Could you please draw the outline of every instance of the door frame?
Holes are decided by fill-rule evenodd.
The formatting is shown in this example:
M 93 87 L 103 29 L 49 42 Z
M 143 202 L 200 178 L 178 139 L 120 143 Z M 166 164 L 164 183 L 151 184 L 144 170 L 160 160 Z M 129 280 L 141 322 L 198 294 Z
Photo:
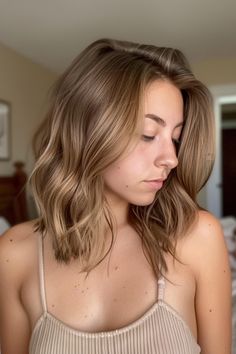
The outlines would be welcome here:
M 212 92 L 214 107 L 215 122 L 216 128 L 216 157 L 215 162 L 212 173 L 205 187 L 206 195 L 206 208 L 211 212 L 218 218 L 222 217 L 222 153 L 221 149 L 222 135 L 222 119 L 221 114 L 222 108 L 220 107 L 224 104 L 236 103 L 236 84 L 230 84 L 226 85 L 211 86 L 209 87 L 211 94 Z

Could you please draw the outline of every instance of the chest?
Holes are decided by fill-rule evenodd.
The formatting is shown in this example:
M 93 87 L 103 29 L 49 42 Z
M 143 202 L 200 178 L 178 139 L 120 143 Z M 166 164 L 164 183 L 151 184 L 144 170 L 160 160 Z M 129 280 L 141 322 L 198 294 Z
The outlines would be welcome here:
M 77 269 L 76 264 L 68 270 L 66 266 L 52 266 L 48 263 L 51 271 L 46 271 L 45 283 L 48 311 L 55 314 L 59 318 L 73 327 L 85 331 L 100 331 L 116 329 L 134 321 L 144 313 L 157 299 L 157 280 L 141 249 L 137 249 L 133 251 L 124 250 L 122 254 L 113 253 L 103 262 L 90 272 L 88 276 Z
M 70 327 L 87 332 L 107 331 L 123 327 L 133 322 L 142 316 L 158 299 L 158 289 L 157 280 L 141 248 L 137 247 L 133 250 L 127 250 L 119 254 L 115 254 L 102 263 L 87 276 L 82 273 L 76 264 L 69 267 L 53 262 L 50 257 L 45 256 L 44 269 L 44 287 L 47 307 L 47 311 Z M 191 273 L 187 267 L 173 265 L 172 259 L 167 257 L 167 261 L 169 270 L 165 287 L 164 300 L 181 315 L 196 336 L 196 324 L 194 306 L 195 283 Z M 42 305 L 40 296 L 39 279 L 33 271 L 23 291 L 23 299 L 28 312 L 32 328 L 42 313 Z

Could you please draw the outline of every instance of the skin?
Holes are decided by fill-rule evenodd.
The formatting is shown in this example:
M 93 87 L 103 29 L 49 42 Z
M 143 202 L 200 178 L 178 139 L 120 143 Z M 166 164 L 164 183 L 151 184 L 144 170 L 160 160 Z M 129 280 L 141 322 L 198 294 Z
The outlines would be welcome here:
M 179 90 L 169 83 L 164 81 L 157 81 L 148 86 L 145 96 L 145 105 L 144 107 L 145 115 L 142 134 L 138 143 L 129 153 L 126 153 L 106 170 L 103 176 L 106 186 L 106 195 L 111 206 L 113 206 L 113 211 L 120 210 L 123 219 L 126 220 L 129 203 L 137 205 L 149 205 L 154 200 L 156 192 L 161 186 L 157 189 L 152 189 L 146 181 L 148 181 L 162 178 L 166 179 L 170 171 L 177 166 L 178 162 L 176 154 L 176 145 L 180 136 L 183 123 L 183 102 L 181 94 Z
M 176 143 L 181 133 L 181 124 L 183 120 L 183 102 L 179 90 L 167 81 L 157 81 L 147 88 L 145 99 L 145 115 L 153 114 L 163 121 L 144 116 L 142 133 L 138 144 L 104 172 L 106 196 L 117 222 L 117 234 L 111 254 L 85 278 L 85 274 L 79 272 L 79 264 L 75 261 L 68 266 L 58 265 L 53 256 L 50 235 L 46 236 L 44 248 L 47 300 L 48 311 L 67 325 L 81 331 L 94 332 L 116 329 L 131 323 L 144 314 L 157 300 L 157 280 L 143 253 L 140 240 L 135 231 L 127 222 L 127 214 L 129 203 L 146 206 L 152 202 L 161 184 L 154 190 L 145 181 L 160 178 L 166 178 L 170 171 L 177 166 Z M 166 286 L 164 299 L 167 304 L 175 309 L 185 322 L 202 349 L 201 354 L 229 354 L 231 342 L 231 279 L 227 252 L 222 231 L 217 220 L 209 213 L 201 211 L 196 222 L 187 236 L 177 242 L 177 255 L 184 264 L 174 262 L 171 256 L 166 254 L 168 269 Z M 28 346 L 32 330 L 43 312 L 39 292 L 38 265 L 38 234 L 33 232 L 33 221 L 12 227 L 0 240 L 0 328 L 2 348 L 2 354 L 24 354 L 28 352 Z M 154 137 L 148 140 L 144 136 Z

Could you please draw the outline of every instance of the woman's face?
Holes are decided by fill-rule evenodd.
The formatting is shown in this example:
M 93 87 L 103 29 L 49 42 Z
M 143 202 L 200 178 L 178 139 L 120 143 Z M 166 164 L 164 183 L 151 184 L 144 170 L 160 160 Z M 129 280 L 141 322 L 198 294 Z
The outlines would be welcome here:
M 156 80 L 147 87 L 144 99 L 144 109 L 145 115 L 143 119 L 143 127 L 139 142 L 135 146 L 131 151 L 125 153 L 115 162 L 108 167 L 103 175 L 107 200 L 113 203 L 119 202 L 129 203 L 142 206 L 151 204 L 155 197 L 157 191 L 161 189 L 164 182 L 171 170 L 177 166 L 178 162 L 176 151 L 183 124 L 183 100 L 180 90 L 168 81 Z

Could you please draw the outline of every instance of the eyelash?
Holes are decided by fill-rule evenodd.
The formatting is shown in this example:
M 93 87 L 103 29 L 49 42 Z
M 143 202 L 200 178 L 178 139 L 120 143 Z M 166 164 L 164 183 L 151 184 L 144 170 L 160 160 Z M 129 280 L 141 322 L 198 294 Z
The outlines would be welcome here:
M 155 136 L 152 136 L 142 135 L 143 140 L 147 142 L 150 142 L 154 140 Z M 172 139 L 173 143 L 177 146 L 180 144 L 180 140 L 176 139 Z
M 152 136 L 142 135 L 142 139 L 147 142 L 151 142 L 150 141 L 154 140 L 155 136 Z

